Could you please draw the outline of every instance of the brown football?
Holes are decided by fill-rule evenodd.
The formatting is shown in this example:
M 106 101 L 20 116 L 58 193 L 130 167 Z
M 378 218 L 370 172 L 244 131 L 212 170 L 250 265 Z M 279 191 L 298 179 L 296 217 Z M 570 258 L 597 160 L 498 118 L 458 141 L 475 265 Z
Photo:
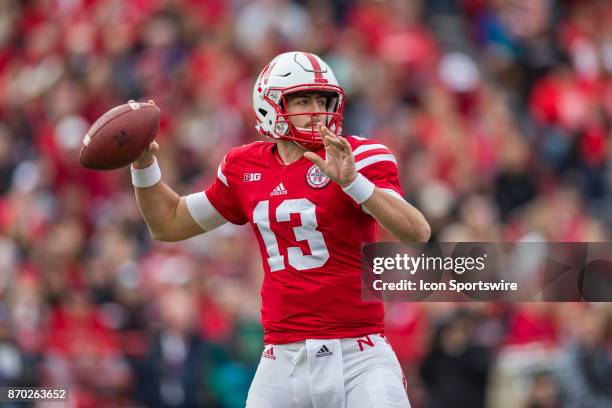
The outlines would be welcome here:
M 154 139 L 158 130 L 160 121 L 160 109 L 152 103 L 142 103 L 131 101 L 126 104 L 118 106 L 106 112 L 93 124 L 85 136 L 80 154 L 81 165 L 89 169 L 102 170 L 110 170 L 126 166 L 136 160 L 140 154 Z

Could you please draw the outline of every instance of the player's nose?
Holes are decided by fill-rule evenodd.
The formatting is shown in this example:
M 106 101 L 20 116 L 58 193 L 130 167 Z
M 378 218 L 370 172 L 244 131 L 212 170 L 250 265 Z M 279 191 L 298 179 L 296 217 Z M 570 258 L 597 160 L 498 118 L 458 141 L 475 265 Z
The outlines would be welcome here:
M 320 108 L 319 108 L 315 105 L 312 112 L 318 112 L 312 116 L 312 120 L 315 125 L 319 122 L 324 122 L 324 118 L 322 114 L 320 112 Z

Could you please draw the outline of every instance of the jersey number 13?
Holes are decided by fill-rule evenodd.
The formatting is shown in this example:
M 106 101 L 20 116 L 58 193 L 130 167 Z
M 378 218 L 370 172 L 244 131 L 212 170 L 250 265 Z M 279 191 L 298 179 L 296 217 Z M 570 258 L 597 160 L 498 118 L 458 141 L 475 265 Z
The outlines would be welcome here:
M 284 200 L 276 209 L 276 222 L 283 222 L 290 221 L 290 216 L 295 213 L 300 214 L 301 225 L 293 228 L 296 241 L 306 240 L 312 255 L 305 255 L 299 247 L 287 247 L 288 264 L 298 270 L 305 270 L 323 266 L 330 257 L 322 233 L 317 230 L 316 207 L 312 202 L 305 198 Z M 285 269 L 285 258 L 280 253 L 276 236 L 270 228 L 269 205 L 269 200 L 262 200 L 256 205 L 253 211 L 253 221 L 257 226 L 265 243 L 268 256 L 267 260 L 271 271 L 273 272 Z

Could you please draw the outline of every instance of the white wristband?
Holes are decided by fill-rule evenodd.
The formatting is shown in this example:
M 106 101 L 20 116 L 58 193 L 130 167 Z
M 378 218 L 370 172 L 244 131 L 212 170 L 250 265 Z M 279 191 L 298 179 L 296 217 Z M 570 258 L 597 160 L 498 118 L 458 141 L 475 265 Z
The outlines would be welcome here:
M 145 168 L 137 169 L 132 165 L 131 168 L 132 180 L 132 184 L 136 187 L 141 188 L 145 188 L 150 187 L 158 183 L 161 179 L 161 171 L 156 159 L 155 157 L 152 164 Z
M 375 189 L 375 185 L 363 175 L 358 172 L 356 179 L 351 182 L 348 186 L 341 189 L 352 198 L 359 204 L 361 204 L 369 199 L 373 193 Z

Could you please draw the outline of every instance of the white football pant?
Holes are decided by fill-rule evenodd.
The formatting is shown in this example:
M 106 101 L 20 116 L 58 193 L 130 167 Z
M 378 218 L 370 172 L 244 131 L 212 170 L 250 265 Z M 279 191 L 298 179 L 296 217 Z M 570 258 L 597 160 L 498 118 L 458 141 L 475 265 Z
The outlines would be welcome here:
M 409 408 L 410 404 L 406 393 L 404 375 L 395 354 L 383 336 L 376 334 L 357 338 L 310 340 L 287 344 L 266 346 L 256 373 L 250 388 L 246 404 L 246 408 Z

